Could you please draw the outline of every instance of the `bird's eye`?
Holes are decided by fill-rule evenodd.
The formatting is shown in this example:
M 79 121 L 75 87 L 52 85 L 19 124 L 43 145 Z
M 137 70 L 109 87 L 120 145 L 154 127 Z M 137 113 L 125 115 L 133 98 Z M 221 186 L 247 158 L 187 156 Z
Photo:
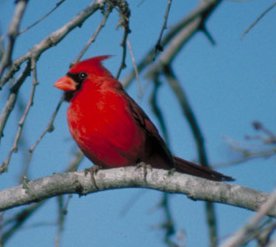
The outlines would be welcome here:
M 87 74 L 82 72 L 83 73 L 79 73 L 78 76 L 80 80 L 84 80 L 87 76 Z

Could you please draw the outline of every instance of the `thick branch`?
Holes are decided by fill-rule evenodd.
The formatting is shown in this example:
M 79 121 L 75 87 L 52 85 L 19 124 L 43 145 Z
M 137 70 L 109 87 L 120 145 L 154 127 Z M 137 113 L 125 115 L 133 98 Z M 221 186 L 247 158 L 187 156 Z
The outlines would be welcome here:
M 186 194 L 190 198 L 196 200 L 206 200 L 235 206 L 255 211 L 267 200 L 268 196 L 267 194 L 237 185 L 227 184 L 219 182 L 215 182 L 175 172 L 172 176 L 168 171 L 156 169 L 147 169 L 143 167 L 139 168 L 135 167 L 127 167 L 114 169 L 100 170 L 92 177 L 89 172 L 72 172 L 56 174 L 28 182 L 25 182 L 21 185 L 0 191 L 0 211 L 6 210 L 18 206 L 40 201 L 44 199 L 64 194 L 75 194 L 84 195 L 105 190 L 124 188 L 129 188 L 140 187 L 147 188 L 174 193 Z M 267 214 L 276 218 L 276 205 Z

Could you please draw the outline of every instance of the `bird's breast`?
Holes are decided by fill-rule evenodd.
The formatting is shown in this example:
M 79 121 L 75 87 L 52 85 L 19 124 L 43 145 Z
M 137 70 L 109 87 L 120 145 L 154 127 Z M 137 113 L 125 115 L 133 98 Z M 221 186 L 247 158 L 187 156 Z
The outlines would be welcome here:
M 85 154 L 93 161 L 99 165 L 106 167 L 113 167 L 131 165 L 136 163 L 140 156 L 145 143 L 145 133 L 137 123 L 133 116 L 127 100 L 119 94 L 113 92 L 109 92 L 104 94 L 100 93 L 98 94 L 94 93 L 85 97 L 82 94 L 81 100 L 76 100 L 71 103 L 67 114 L 69 127 L 71 134 Z

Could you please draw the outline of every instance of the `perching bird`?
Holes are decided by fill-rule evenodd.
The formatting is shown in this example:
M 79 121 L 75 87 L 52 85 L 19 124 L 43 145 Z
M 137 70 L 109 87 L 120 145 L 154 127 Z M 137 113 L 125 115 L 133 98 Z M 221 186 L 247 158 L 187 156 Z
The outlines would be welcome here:
M 102 65 L 102 61 L 110 56 L 99 56 L 82 61 L 73 65 L 65 76 L 59 79 L 55 84 L 57 88 L 65 91 L 65 97 L 70 104 L 67 113 L 67 118 L 69 129 L 74 139 L 87 158 L 100 167 L 105 168 L 110 168 L 132 166 L 142 162 L 150 165 L 155 168 L 159 168 L 168 170 L 174 168 L 176 171 L 217 181 L 230 181 L 234 179 L 212 170 L 173 156 L 155 126 L 146 114 L 139 106 L 126 92 L 118 80 L 114 78 L 110 72 Z

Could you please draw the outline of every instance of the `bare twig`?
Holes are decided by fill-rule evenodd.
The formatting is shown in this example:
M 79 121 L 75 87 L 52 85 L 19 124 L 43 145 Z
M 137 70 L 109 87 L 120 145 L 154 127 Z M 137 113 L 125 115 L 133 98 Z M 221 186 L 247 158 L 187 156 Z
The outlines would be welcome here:
M 24 29 L 19 32 L 19 36 L 20 35 L 27 32 L 34 27 L 40 23 L 53 13 L 53 12 L 65 2 L 65 0 L 59 0 L 51 10 L 37 20 L 33 23 Z
M 259 246 L 269 246 L 269 244 L 271 244 L 270 246 L 273 246 L 273 242 L 272 244 L 273 239 L 272 237 L 276 230 L 276 221 L 274 220 L 270 220 L 269 223 L 265 223 L 267 224 L 258 231 L 256 232 L 256 236 L 253 237 L 256 238 Z M 274 242 L 274 246 L 276 244 L 275 240 Z
M 234 150 L 239 152 L 243 155 L 241 158 L 235 159 L 231 161 L 217 164 L 214 165 L 215 168 L 230 167 L 231 167 L 234 165 L 236 165 L 241 164 L 254 159 L 258 159 L 262 158 L 266 159 L 276 155 L 276 148 L 274 148 L 267 150 L 262 150 L 254 151 L 246 149 L 244 149 L 241 147 L 235 147 Z
M 215 167 L 225 167 L 240 164 L 253 159 L 264 158 L 266 159 L 276 155 L 276 136 L 274 132 L 266 127 L 265 125 L 258 121 L 254 121 L 252 124 L 253 128 L 258 132 L 258 135 L 246 135 L 245 137 L 246 141 L 253 141 L 258 144 L 257 148 L 251 147 L 247 145 L 239 143 L 239 142 L 228 137 L 225 137 L 225 141 L 230 148 L 235 152 L 242 156 L 231 161 L 215 165 Z
M 147 77 L 153 77 L 151 76 L 157 73 L 162 73 L 163 67 L 163 66 L 171 64 L 184 46 L 192 37 L 201 25 L 201 18 L 197 18 L 192 22 L 190 23 L 184 28 L 177 33 L 174 38 L 171 42 L 166 48 L 163 52 L 158 60 L 150 69 L 147 73 Z
M 208 166 L 207 153 L 206 155 L 205 143 L 203 135 L 201 131 L 196 117 L 189 102 L 185 92 L 183 88 L 181 86 L 179 81 L 170 66 L 164 66 L 164 74 L 169 84 L 176 96 L 178 100 L 184 115 L 188 122 L 192 132 L 194 139 L 196 143 L 197 149 L 198 154 L 200 163 L 205 166 Z
M 0 32 L 0 59 L 1 61 L 5 52 L 4 39 L 4 37 L 1 33 L 1 29 Z M 1 244 L 0 246 L 1 247 Z
M 183 46 L 195 32 L 200 31 L 201 26 L 204 16 L 205 20 L 206 20 L 212 12 L 221 2 L 221 0 L 209 0 L 205 1 L 201 1 L 199 5 L 192 11 L 191 11 L 189 15 L 185 17 L 172 27 L 164 37 L 163 40 L 163 47 L 167 50 L 166 46 L 184 29 L 186 29 L 189 25 L 189 32 L 187 31 L 186 38 L 183 40 L 181 45 Z M 138 65 L 138 69 L 140 73 L 152 63 L 155 52 L 155 45 L 147 53 Z M 130 83 L 135 77 L 135 72 L 133 71 L 123 80 L 123 84 L 127 87 Z M 180 36 L 184 36 L 183 32 Z M 162 60 L 159 61 L 162 63 Z
M 25 54 L 14 61 L 10 68 L 2 78 L 1 77 L 0 84 L 0 90 L 8 80 L 12 78 L 13 75 L 17 72 L 20 67 L 22 63 L 29 59 L 33 58 L 38 59 L 40 55 L 51 47 L 58 44 L 61 40 L 67 36 L 73 29 L 80 26 L 83 22 L 100 8 L 100 4 L 96 2 L 95 3 L 91 3 L 88 7 L 81 11 L 78 15 L 73 18 L 66 24 L 52 33 L 50 35 L 34 46 Z
M 262 12 L 250 26 L 243 32 L 242 37 L 242 38 L 250 32 L 264 17 L 266 15 L 276 6 L 276 2 L 274 2 L 274 3 Z
M 3 231 L 2 238 L 3 244 L 4 244 L 12 237 L 14 233 L 18 231 L 26 221 L 28 219 L 34 214 L 41 205 L 45 205 L 44 204 L 45 201 L 41 201 L 41 202 L 34 204 L 24 209 L 18 213 L 14 215 L 11 219 L 5 221 L 5 223 L 4 225 L 6 229 L 9 226 L 7 225 L 11 225 L 4 233 Z
M 18 0 L 17 2 L 16 0 L 16 5 L 14 13 L 11 21 L 10 24 L 8 32 L 8 44 L 6 49 L 2 57 L 1 63 L 0 66 L 0 78 L 1 78 L 6 68 L 11 65 L 12 60 L 12 56 L 15 42 L 18 35 L 19 30 L 20 26 L 28 1 L 29 0 Z
M 34 144 L 30 147 L 29 152 L 32 154 L 38 145 L 42 140 L 47 133 L 51 133 L 54 129 L 54 122 L 56 118 L 58 112 L 64 100 L 64 99 L 63 95 L 58 102 L 58 103 L 54 111 L 46 128 L 42 133 Z
M 205 25 L 205 22 L 201 28 L 201 31 L 204 33 L 211 45 L 215 46 L 216 45 L 216 41 L 215 40 L 212 36 L 210 32 L 208 30 Z
M 22 183 L 26 177 L 29 177 L 29 170 L 31 163 L 31 156 L 29 152 L 27 151 L 29 146 L 28 137 L 27 133 L 23 131 L 17 148 L 21 150 L 22 164 L 18 170 L 20 169 L 21 171 L 19 172 L 18 179 L 18 183 Z M 19 118 L 22 114 L 24 112 L 26 101 L 22 96 L 22 94 L 18 94 L 17 104 L 16 105 L 17 109 L 17 113 L 18 117 L 16 118 Z
M 8 119 L 10 115 L 10 114 L 14 108 L 17 98 L 19 89 L 25 80 L 30 74 L 31 63 L 29 59 L 22 73 L 18 78 L 12 87 L 11 87 L 9 96 L 3 109 L 2 110 L 0 120 L 0 141 L 4 134 L 4 129 L 6 125 Z
M 222 246 L 223 247 L 236 247 L 241 246 L 246 243 L 247 238 L 249 237 L 254 230 L 254 229 L 258 227 L 258 226 L 267 214 L 272 208 L 275 208 L 276 202 L 276 189 L 269 197 L 265 203 L 264 204 L 260 206 L 260 208 L 254 217 L 252 217 L 244 227 L 243 227 L 227 240 L 225 242 Z
M 276 144 L 276 135 L 272 130 L 268 129 L 265 125 L 258 121 L 254 121 L 252 124 L 253 128 L 257 131 L 261 132 L 263 135 L 256 139 L 260 139 L 264 144 Z M 250 136 L 246 135 L 247 139 L 251 139 Z
M 64 202 L 64 196 L 58 196 L 57 199 L 57 219 L 57 228 L 55 240 L 55 247 L 59 247 L 60 245 L 62 234 L 64 229 L 65 217 L 66 213 L 67 215 L 67 207 L 65 207 Z
M 137 90 L 138 93 L 137 94 L 138 98 L 142 98 L 143 94 L 143 89 L 141 81 L 139 75 L 139 73 L 135 57 L 132 47 L 131 43 L 128 38 L 127 43 L 127 44 L 129 52 L 131 58 L 132 64 L 134 71 L 136 80 Z
M 73 158 L 69 164 L 65 171 L 68 172 L 76 171 L 79 167 L 84 158 L 84 154 L 82 153 L 80 149 L 78 149 L 74 155 Z
M 155 52 L 154 59 L 159 51 L 163 51 L 162 40 L 164 32 L 167 28 L 167 24 L 170 10 L 172 2 L 172 0 L 167 0 L 167 5 L 165 13 L 163 20 L 163 24 L 160 32 L 159 37 L 156 43 L 155 48 Z
M 217 247 L 218 243 L 218 233 L 217 216 L 216 211 L 214 203 L 208 201 L 203 205 L 205 206 L 206 220 L 208 228 L 209 236 L 210 246 L 215 247 Z
M 175 247 L 177 246 L 173 241 L 171 238 L 175 233 L 176 232 L 174 219 L 173 219 L 171 210 L 170 209 L 170 198 L 168 193 L 163 193 L 162 198 L 160 205 L 162 208 L 164 212 L 165 217 L 165 221 L 162 225 L 162 227 L 165 231 L 164 242 L 170 247 Z
M 138 201 L 145 193 L 147 191 L 143 190 L 138 190 L 138 192 L 133 194 L 131 198 L 129 200 L 124 206 L 121 210 L 120 215 L 123 216 L 127 215 L 127 214 L 130 210 Z
M 124 1 L 115 1 L 119 11 L 120 15 L 119 27 L 120 26 L 122 26 L 124 30 L 122 39 L 121 43 L 122 49 L 122 57 L 121 61 L 120 66 L 116 75 L 117 80 L 119 78 L 122 71 L 126 66 L 126 62 L 127 48 L 127 41 L 128 35 L 131 31 L 129 26 L 130 14 L 131 14 L 127 1 L 123 0 Z
M 154 87 L 151 94 L 150 99 L 150 104 L 153 112 L 157 118 L 160 125 L 161 131 L 163 135 L 167 145 L 169 146 L 169 137 L 168 130 L 166 126 L 164 117 L 160 107 L 158 104 L 158 94 L 161 83 L 158 76 L 156 76 L 153 81 L 154 83 Z
M 81 51 L 78 56 L 73 62 L 73 64 L 79 61 L 83 56 L 91 45 L 93 43 L 94 43 L 100 32 L 104 27 L 111 12 L 112 12 L 112 8 L 111 5 L 108 4 L 107 8 L 104 13 L 103 17 L 100 23 L 95 32 L 89 39 Z
M 31 60 L 31 68 L 33 77 L 32 84 L 31 94 L 30 95 L 29 100 L 21 117 L 18 124 L 18 128 L 14 139 L 12 147 L 9 152 L 7 157 L 4 161 L 0 167 L 0 173 L 2 173 L 6 171 L 8 167 L 13 154 L 13 153 L 17 152 L 18 148 L 18 144 L 24 127 L 25 122 L 31 107 L 33 104 L 33 102 L 35 94 L 36 87 L 38 84 L 37 72 L 36 67 L 36 62 L 34 58 L 32 59 Z

